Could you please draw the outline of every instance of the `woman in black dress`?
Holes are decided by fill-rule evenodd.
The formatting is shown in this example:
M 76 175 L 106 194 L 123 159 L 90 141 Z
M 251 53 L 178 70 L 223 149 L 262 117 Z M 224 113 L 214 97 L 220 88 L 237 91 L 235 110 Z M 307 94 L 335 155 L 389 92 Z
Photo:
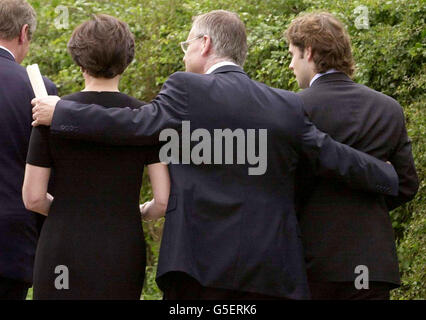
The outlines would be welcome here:
M 50 134 L 48 126 L 33 128 L 29 147 L 23 192 L 24 202 L 28 209 L 47 215 L 40 237 L 36 254 L 34 272 L 34 299 L 140 299 L 145 273 L 145 244 L 141 221 L 141 210 L 145 218 L 155 218 L 164 214 L 167 204 L 170 185 L 167 166 L 160 163 L 158 157 L 159 147 L 117 147 L 60 138 Z M 139 108 L 143 102 L 119 92 L 118 85 L 120 76 L 134 57 L 134 38 L 126 24 L 108 15 L 98 15 L 81 25 L 74 31 L 68 46 L 71 56 L 82 69 L 86 85 L 84 91 L 63 97 L 63 99 L 112 107 L 122 107 Z M 144 165 L 148 165 L 148 171 L 153 189 L 154 199 L 140 209 L 139 200 Z M 47 191 L 51 168 L 53 169 L 53 198 Z

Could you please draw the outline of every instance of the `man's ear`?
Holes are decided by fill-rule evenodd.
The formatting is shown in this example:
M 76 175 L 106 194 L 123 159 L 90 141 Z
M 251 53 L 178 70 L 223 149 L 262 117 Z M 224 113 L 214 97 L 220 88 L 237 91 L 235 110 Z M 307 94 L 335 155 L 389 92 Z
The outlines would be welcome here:
M 304 53 L 308 61 L 309 62 L 313 60 L 313 56 L 312 47 L 307 47 L 306 49 L 305 47 L 305 51 Z
M 208 55 L 212 48 L 212 42 L 210 37 L 205 35 L 203 39 L 204 41 L 202 48 L 202 50 L 201 55 L 204 56 Z
M 21 44 L 25 42 L 25 41 L 29 41 L 29 26 L 30 25 L 26 24 L 22 27 L 19 38 L 18 40 L 20 45 Z

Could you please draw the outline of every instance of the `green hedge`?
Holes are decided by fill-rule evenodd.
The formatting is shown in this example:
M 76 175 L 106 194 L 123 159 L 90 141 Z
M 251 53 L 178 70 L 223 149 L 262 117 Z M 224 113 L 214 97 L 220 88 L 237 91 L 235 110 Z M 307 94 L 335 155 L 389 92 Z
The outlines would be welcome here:
M 50 1 L 30 0 L 39 15 L 39 25 L 32 44 L 31 51 L 24 64 L 38 63 L 43 73 L 50 77 L 58 86 L 60 95 L 82 90 L 83 79 L 78 68 L 72 62 L 66 50 L 66 44 L 75 26 L 89 18 L 92 13 L 105 13 L 113 15 L 127 22 L 136 36 L 137 48 L 136 58 L 124 75 L 120 87 L 122 91 L 145 101 L 151 100 L 160 89 L 162 84 L 172 72 L 184 70 L 179 42 L 185 40 L 191 25 L 191 16 L 215 9 L 224 9 L 238 12 L 247 26 L 249 41 L 249 53 L 245 69 L 252 78 L 272 86 L 292 90 L 298 90 L 293 74 L 288 68 L 290 59 L 283 33 L 292 18 L 304 11 L 325 10 L 335 14 L 345 23 L 352 38 L 354 55 L 357 65 L 355 80 L 387 94 L 398 100 L 405 110 L 408 132 L 413 141 L 415 160 L 421 182 L 419 193 L 413 201 L 391 213 L 397 239 L 403 286 L 393 292 L 393 299 L 426 299 L 426 221 L 425 176 L 426 166 L 425 133 L 426 129 L 425 92 L 425 7 L 422 1 L 388 1 L 370 0 L 349 2 L 344 0 L 265 0 L 261 1 L 245 0 L 223 1 L 167 0 L 126 0 L 108 1 L 54 0 Z M 148 273 L 144 290 L 144 299 L 158 299 L 162 297 L 155 283 L 155 272 L 163 221 L 144 224 L 148 249 Z M 358 5 L 365 5 L 369 10 L 369 29 L 356 29 L 355 22 L 357 15 L 354 11 Z M 69 9 L 69 29 L 56 29 L 54 23 L 59 14 L 54 9 L 61 4 Z M 140 200 L 148 200 L 152 195 L 148 183 L 145 178 Z

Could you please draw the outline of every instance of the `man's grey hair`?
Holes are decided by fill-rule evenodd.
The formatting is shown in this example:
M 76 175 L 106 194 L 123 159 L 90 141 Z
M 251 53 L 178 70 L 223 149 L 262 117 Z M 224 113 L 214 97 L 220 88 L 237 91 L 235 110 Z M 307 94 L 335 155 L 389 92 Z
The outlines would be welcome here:
M 229 11 L 221 10 L 215 10 L 201 15 L 193 17 L 193 30 L 195 31 L 195 35 L 206 35 L 210 36 L 215 53 L 217 57 L 229 59 L 242 67 L 244 64 L 247 54 L 247 39 L 245 26 L 237 14 Z
M 0 39 L 6 40 L 10 40 L 14 39 L 20 35 L 23 26 L 27 24 L 29 27 L 28 36 L 30 40 L 35 31 L 37 26 L 36 13 L 32 6 L 25 0 L 0 0 Z

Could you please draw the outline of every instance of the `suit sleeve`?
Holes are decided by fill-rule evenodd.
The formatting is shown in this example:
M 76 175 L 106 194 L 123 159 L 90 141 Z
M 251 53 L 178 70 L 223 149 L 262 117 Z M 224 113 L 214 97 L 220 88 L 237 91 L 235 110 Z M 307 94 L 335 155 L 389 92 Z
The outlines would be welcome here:
M 107 108 L 97 105 L 87 105 L 69 101 L 60 100 L 57 105 L 54 114 L 51 127 L 51 132 L 64 137 L 97 142 L 116 145 L 151 145 L 158 144 L 158 134 L 165 128 L 179 129 L 182 121 L 187 119 L 188 92 L 186 86 L 186 77 L 182 71 L 170 76 L 156 98 L 148 104 L 136 109 L 126 108 Z
M 309 120 L 303 111 L 303 103 L 299 97 L 297 97 L 300 104 L 299 113 L 301 128 L 299 139 L 301 153 L 305 156 L 314 173 L 321 176 L 328 178 L 336 179 L 346 184 L 352 188 L 375 193 L 394 196 L 398 194 L 398 177 L 394 168 L 390 165 L 367 154 L 340 143 L 334 140 L 327 134 L 318 130 Z
M 417 192 L 419 187 L 419 182 L 415 166 L 412 152 L 411 141 L 407 133 L 403 111 L 399 105 L 399 119 L 394 121 L 398 121 L 402 124 L 401 131 L 398 143 L 394 151 L 390 156 L 389 160 L 395 168 L 399 178 L 399 191 L 397 196 L 390 196 L 385 198 L 389 210 L 392 210 L 413 199 Z

